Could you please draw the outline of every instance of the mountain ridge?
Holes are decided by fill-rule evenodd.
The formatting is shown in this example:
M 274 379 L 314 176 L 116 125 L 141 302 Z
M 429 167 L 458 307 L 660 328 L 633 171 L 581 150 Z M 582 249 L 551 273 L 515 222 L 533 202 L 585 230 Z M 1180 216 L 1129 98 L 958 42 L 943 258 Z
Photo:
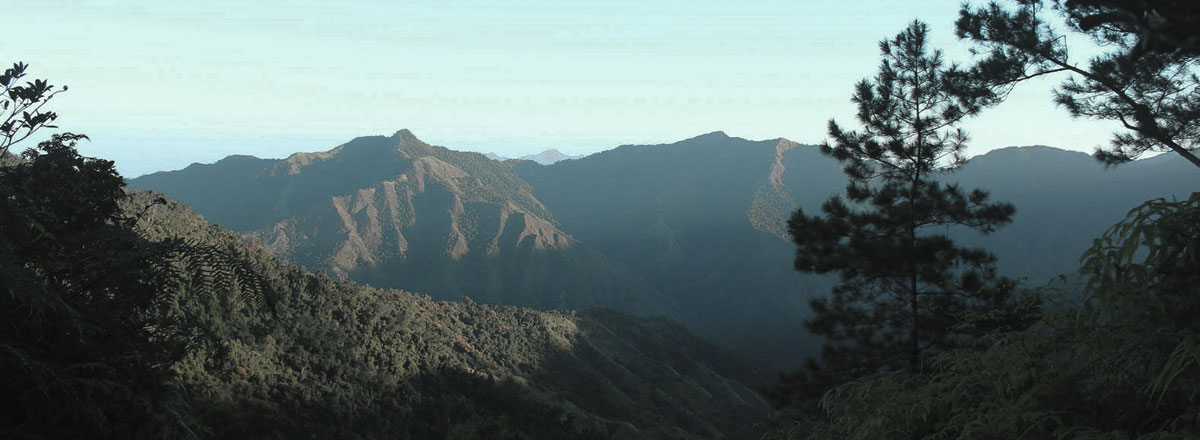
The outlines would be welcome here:
M 443 303 L 417 293 L 357 285 L 306 270 L 269 254 L 254 241 L 213 225 L 174 199 L 161 204 L 159 193 L 134 191 L 123 209 L 139 213 L 137 224 L 150 240 L 180 239 L 215 247 L 252 266 L 268 283 L 273 313 L 226 313 L 227 304 L 209 297 L 178 298 L 176 306 L 199 331 L 221 336 L 220 346 L 198 345 L 177 365 L 182 386 L 188 387 L 198 423 L 215 438 L 446 438 L 452 431 L 472 437 L 488 433 L 483 427 L 498 425 L 522 438 L 554 439 L 561 438 L 748 438 L 761 434 L 755 424 L 768 409 L 754 389 L 768 379 L 765 368 L 703 341 L 680 326 L 660 318 L 638 318 L 607 310 L 587 312 L 538 311 L 464 301 Z
M 424 143 L 406 129 L 389 136 L 359 137 L 327 151 L 295 154 L 278 161 L 233 160 L 222 165 L 191 167 L 174 174 L 159 174 L 131 180 L 131 187 L 154 188 L 190 202 L 197 211 L 265 243 L 272 251 L 312 269 L 323 269 L 338 277 L 384 287 L 398 287 L 429 293 L 440 299 L 460 299 L 467 296 L 492 303 L 544 308 L 607 307 L 639 314 L 671 313 L 677 308 L 629 270 L 558 229 L 556 219 L 532 193 L 532 189 L 503 163 L 495 162 L 478 153 L 460 152 Z M 538 267 L 533 271 L 521 271 L 521 267 Z
M 550 148 L 535 154 L 524 155 L 514 159 L 507 158 L 494 153 L 487 153 L 484 155 L 490 159 L 502 162 L 509 160 L 524 160 L 536 162 L 543 165 L 549 165 L 561 161 L 578 159 L 586 155 L 567 155 L 554 148 Z
M 469 297 L 484 302 L 547 308 L 583 308 L 619 304 L 636 313 L 665 314 L 706 338 L 779 366 L 793 365 L 821 344 L 802 325 L 810 313 L 807 300 L 828 291 L 834 277 L 800 274 L 790 267 L 795 251 L 786 234 L 786 221 L 797 208 L 814 213 L 829 196 L 842 193 L 846 182 L 839 165 L 814 147 L 780 138 L 753 142 L 717 131 L 668 144 L 625 145 L 577 159 L 544 166 L 531 161 L 494 162 L 482 155 L 428 146 L 397 162 L 390 175 L 406 178 L 379 179 L 329 196 L 306 211 L 289 212 L 294 223 L 263 223 L 287 230 L 282 242 L 272 229 L 238 229 L 275 246 L 280 254 L 313 267 L 338 267 L 327 262 L 347 259 L 334 274 L 375 285 L 427 291 L 441 299 Z M 1075 268 L 1079 253 L 1127 209 L 1148 198 L 1178 194 L 1200 187 L 1200 180 L 1175 162 L 1155 157 L 1107 170 L 1085 154 L 1046 147 L 1011 147 L 970 158 L 958 172 L 947 176 L 948 181 L 991 191 L 994 200 L 1012 202 L 1018 209 L 1013 223 L 988 236 L 949 230 L 963 244 L 981 246 L 998 254 L 1002 273 L 1027 279 L 1034 285 Z M 410 222 L 390 229 L 401 231 L 411 251 L 414 237 L 426 237 L 425 250 L 400 259 L 375 247 L 393 217 Z M 230 181 L 187 180 L 184 172 L 135 181 L 131 185 L 162 189 L 171 178 L 202 194 L 179 196 L 191 201 Z M 389 191 L 399 194 L 406 188 L 416 197 L 427 197 L 415 217 L 385 215 L 392 206 L 407 206 L 404 198 L 380 197 Z M 228 168 L 244 170 L 262 162 L 234 160 Z M 384 141 L 358 137 L 345 145 Z M 525 251 L 519 250 L 523 237 L 534 237 Z M 229 214 L 216 211 L 214 218 L 222 223 Z M 346 250 L 334 259 L 339 245 Z M 536 247 L 558 252 L 535 252 Z

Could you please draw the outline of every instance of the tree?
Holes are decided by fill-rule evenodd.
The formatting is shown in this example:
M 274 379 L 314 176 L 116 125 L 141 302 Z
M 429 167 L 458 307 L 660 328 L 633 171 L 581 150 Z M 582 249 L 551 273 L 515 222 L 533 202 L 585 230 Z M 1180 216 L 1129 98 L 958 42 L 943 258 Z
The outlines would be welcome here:
M 979 347 L 957 349 L 934 356 L 925 375 L 905 371 L 883 374 L 868 380 L 843 384 L 825 396 L 821 404 L 831 417 L 806 433 L 781 430 L 775 437 L 860 439 L 903 438 L 941 439 L 1052 438 L 1109 439 L 1115 438 L 1168 439 L 1200 437 L 1200 334 L 1200 271 L 1194 270 L 1200 259 L 1200 192 L 1183 201 L 1151 200 L 1132 210 L 1125 220 L 1111 228 L 1083 255 L 1080 273 L 1086 282 L 1079 288 L 1048 288 L 1042 293 L 1057 304 L 1028 329 L 990 336 L 990 342 Z
M 80 156 L 74 146 L 85 135 L 59 134 L 0 166 L 0 409 L 0 438 L 178 438 L 192 435 L 187 400 L 172 369 L 175 362 L 207 340 L 175 306 L 180 295 L 238 295 L 259 305 L 270 299 L 263 281 L 247 263 L 205 245 L 177 240 L 150 241 L 136 228 L 137 217 L 127 214 L 120 205 L 127 197 L 124 181 L 110 161 Z M 22 117 L 23 125 L 4 126 L 3 148 L 45 126 L 53 117 Z M 39 109 L 52 94 L 19 92 L 18 105 Z
M 798 247 L 794 264 L 798 271 L 820 273 L 839 272 L 841 281 L 828 296 L 811 301 L 816 316 L 806 323 L 810 330 L 827 338 L 820 362 L 810 358 L 807 371 L 792 377 L 794 387 L 809 387 L 799 394 L 818 395 L 833 384 L 885 370 L 920 369 L 924 352 L 958 347 L 974 335 L 1016 321 L 1031 310 L 1014 304 L 1011 281 L 996 276 L 993 256 L 985 250 L 959 247 L 946 234 L 950 227 L 963 227 L 987 233 L 1009 222 L 1015 210 L 1010 204 L 989 202 L 987 193 L 977 189 L 969 192 L 938 179 L 965 162 L 962 153 L 967 137 L 956 125 L 998 98 L 956 67 L 945 67 L 941 52 L 927 50 L 925 24 L 916 21 L 893 39 L 880 42 L 883 59 L 877 77 L 858 83 L 853 96 L 863 131 L 847 131 L 831 120 L 828 129 L 833 142 L 823 144 L 820 151 L 839 160 L 850 181 L 843 198 L 835 195 L 822 205 L 820 217 L 797 210 L 788 223 L 788 231 Z M 966 322 L 966 315 L 987 310 L 990 317 Z
M 986 76 L 1002 94 L 1025 79 L 1063 72 L 1069 76 L 1054 93 L 1055 101 L 1075 117 L 1119 121 L 1126 131 L 1115 133 L 1109 148 L 1097 147 L 1093 157 L 1109 165 L 1132 161 L 1147 151 L 1173 151 L 1200 168 L 1200 159 L 1193 152 L 1200 147 L 1200 79 L 1197 75 L 1197 64 L 1200 60 L 1200 3 L 1183 0 L 1013 0 L 1015 7 L 1007 8 L 995 2 L 976 8 L 964 4 L 957 25 L 957 35 L 976 44 L 985 56 L 972 70 Z M 1068 31 L 1086 36 L 1101 53 L 1084 64 L 1073 56 L 1064 33 L 1046 18 L 1046 9 L 1052 10 L 1063 20 Z
M 23 86 L 18 81 L 26 75 L 27 64 L 17 62 L 0 76 L 0 85 L 3 89 L 3 94 L 0 98 L 0 156 L 4 156 L 12 145 L 25 139 L 41 128 L 57 128 L 49 124 L 59 117 L 56 113 L 40 109 L 59 93 L 67 90 L 66 85 L 57 90 L 44 79 L 29 81 Z

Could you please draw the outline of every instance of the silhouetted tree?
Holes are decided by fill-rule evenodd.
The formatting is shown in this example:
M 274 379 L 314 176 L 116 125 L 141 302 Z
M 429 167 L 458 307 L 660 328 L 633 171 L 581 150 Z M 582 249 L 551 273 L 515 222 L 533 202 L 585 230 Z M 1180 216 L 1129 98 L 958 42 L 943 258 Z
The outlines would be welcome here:
M 972 69 L 989 77 L 999 91 L 1007 91 L 1023 80 L 1054 73 L 1066 73 L 1068 77 L 1055 92 L 1055 100 L 1073 116 L 1118 121 L 1128 131 L 1115 134 L 1109 148 L 1096 148 L 1094 156 L 1108 165 L 1132 161 L 1147 151 L 1174 151 L 1200 168 L 1200 159 L 1193 153 L 1200 145 L 1200 80 L 1197 76 L 1197 64 L 1200 60 L 1200 3 L 1186 0 L 1014 0 L 1011 9 L 993 1 L 983 7 L 963 6 L 957 25 L 957 36 L 972 41 L 986 56 Z M 1065 28 L 1090 39 L 1101 53 L 1084 63 L 1079 57 L 1073 57 L 1062 27 L 1047 21 L 1047 8 L 1065 21 Z
M 1183 201 L 1151 200 L 1130 211 L 1125 220 L 1106 231 L 1083 256 L 1080 272 L 1085 282 L 1081 289 L 1047 289 L 1044 293 L 1057 307 L 1048 308 L 1044 317 L 1027 329 L 995 335 L 979 347 L 957 349 L 933 356 L 924 375 L 900 370 L 862 381 L 845 383 L 826 395 L 821 404 L 831 416 L 801 431 L 799 426 L 782 429 L 767 438 L 854 439 L 904 438 L 925 439 L 1069 438 L 1076 439 L 1188 439 L 1200 436 L 1200 320 L 1200 270 L 1200 192 Z
M 3 89 L 0 93 L 0 157 L 6 154 L 12 145 L 25 139 L 41 128 L 55 128 L 51 123 L 57 118 L 57 114 L 49 111 L 42 111 L 41 108 L 60 92 L 68 90 L 66 86 L 57 90 L 44 79 L 28 81 L 23 85 L 18 81 L 26 75 L 27 64 L 18 62 L 0 74 L 0 85 Z
M 994 256 L 986 251 L 958 246 L 946 235 L 950 227 L 964 227 L 987 233 L 1009 222 L 1015 210 L 1010 204 L 989 202 L 987 193 L 978 189 L 967 192 L 938 178 L 962 164 L 966 136 L 956 125 L 998 98 L 956 67 L 946 67 L 940 51 L 927 49 L 926 25 L 916 21 L 894 38 L 880 43 L 883 60 L 877 77 L 858 83 L 853 96 L 864 129 L 850 132 L 831 120 L 828 129 L 833 142 L 822 145 L 822 152 L 840 161 L 850 181 L 844 197 L 834 196 L 822 205 L 820 217 L 797 210 L 788 223 L 788 230 L 798 247 L 794 267 L 801 272 L 838 272 L 841 280 L 829 296 L 812 300 L 815 317 L 806 323 L 810 330 L 828 339 L 820 360 L 810 359 L 806 368 L 788 377 L 772 396 L 778 405 L 790 399 L 815 398 L 831 386 L 854 377 L 903 368 L 920 369 L 923 352 L 959 346 L 975 334 L 1020 321 L 1029 310 L 1015 305 L 1011 282 L 995 275 Z
M 265 285 L 249 265 L 208 246 L 176 240 L 148 241 L 135 226 L 137 219 L 123 212 L 124 182 L 111 161 L 80 156 L 74 145 L 86 136 L 68 133 L 56 135 L 0 165 L 0 438 L 179 438 L 193 435 L 187 402 L 172 366 L 205 339 L 175 307 L 180 295 L 225 295 L 237 293 L 258 305 L 266 303 Z M 21 123 L 3 126 L 2 154 L 15 142 L 48 125 L 53 117 L 21 117 Z M 38 110 L 51 95 L 42 80 L 33 87 L 41 92 L 12 92 L 5 104 Z

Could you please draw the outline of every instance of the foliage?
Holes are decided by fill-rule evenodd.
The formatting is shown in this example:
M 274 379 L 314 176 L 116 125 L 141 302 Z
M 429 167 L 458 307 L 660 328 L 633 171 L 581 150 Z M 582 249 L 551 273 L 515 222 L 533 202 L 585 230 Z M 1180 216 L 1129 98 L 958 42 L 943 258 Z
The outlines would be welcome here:
M 197 335 L 186 316 L 171 308 L 177 295 L 207 294 L 217 298 L 236 291 L 243 298 L 266 304 L 263 284 L 251 267 L 231 264 L 227 256 L 208 247 L 179 241 L 149 242 L 134 227 L 137 218 L 126 215 L 121 205 L 126 199 L 123 179 L 115 170 L 112 162 L 80 156 L 74 146 L 87 136 L 68 133 L 57 134 L 17 157 L 8 155 L 9 147 L 55 120 L 56 114 L 40 110 L 58 91 L 41 79 L 20 87 L 15 82 L 25 75 L 26 64 L 17 63 L 0 77 L 5 90 L 0 117 L 0 155 L 7 155 L 0 167 L 0 324 L 0 419 L 0 436 L 7 438 L 175 438 L 194 436 L 186 397 L 171 367 L 205 340 Z
M 362 249 L 330 202 L 333 197 L 346 200 L 346 212 L 368 252 L 348 253 L 362 258 L 348 278 L 373 285 L 427 293 L 436 299 L 457 300 L 466 295 L 479 302 L 549 309 L 578 308 L 599 305 L 668 314 L 706 338 L 778 367 L 796 367 L 806 355 L 818 354 L 822 340 L 806 331 L 803 322 L 812 316 L 808 301 L 813 295 L 826 295 L 837 275 L 802 274 L 791 268 L 796 246 L 778 237 L 797 205 L 813 213 L 827 197 L 845 187 L 845 178 L 834 160 L 820 154 L 816 146 L 800 145 L 780 153 L 781 140 L 754 141 L 714 134 L 664 145 L 625 146 L 576 160 L 542 166 L 528 161 L 478 164 L 502 175 L 506 165 L 525 181 L 562 231 L 580 242 L 561 252 L 500 253 L 499 257 L 451 259 L 442 254 L 454 230 L 462 231 L 470 249 L 488 249 L 498 227 L 497 203 L 465 203 L 455 229 L 447 206 L 427 202 L 450 199 L 416 197 L 410 217 L 402 184 L 395 185 L 397 198 L 385 194 L 404 162 L 386 162 L 387 155 L 367 155 L 349 164 L 355 172 L 380 161 L 388 164 L 392 176 L 376 175 L 353 186 L 332 177 L 315 179 L 316 162 L 295 175 L 269 173 L 282 161 L 233 156 L 216 163 L 130 179 L 130 186 L 168 193 L 211 221 L 244 232 L 250 231 L 281 256 L 313 270 L 331 270 L 328 257 L 339 249 Z M 1136 203 L 1158 195 L 1191 193 L 1200 180 L 1185 162 L 1155 159 L 1108 170 L 1083 154 L 1041 147 L 1003 149 L 975 158 L 947 178 L 965 188 L 988 188 L 993 199 L 1008 201 L 1021 208 L 1013 223 L 987 236 L 968 230 L 950 232 L 956 243 L 985 248 L 997 255 L 999 273 L 1040 283 L 1078 267 L 1073 261 L 1101 233 Z M 268 223 L 274 201 L 330 189 L 322 204 L 289 204 L 290 219 L 281 228 L 237 227 L 240 218 L 257 217 Z M 348 143 L 340 154 L 379 143 L 380 153 L 392 154 L 399 141 L 382 136 Z M 425 216 L 424 228 L 390 228 L 392 206 L 400 207 L 399 220 Z M 448 153 L 443 160 L 473 175 L 483 174 L 463 159 Z M 398 259 L 398 235 L 407 239 L 410 259 Z M 451 189 L 426 178 L 426 192 Z M 455 179 L 457 189 L 468 191 L 471 177 Z M 272 179 L 292 179 L 285 185 Z
M 1043 293 L 1056 303 L 1037 324 L 1027 329 L 993 336 L 988 344 L 945 352 L 930 358 L 925 372 L 885 372 L 867 380 L 845 383 L 826 395 L 821 404 L 830 417 L 806 438 L 882 439 L 1001 438 L 1170 439 L 1200 436 L 1200 353 L 1200 326 L 1194 317 L 1200 312 L 1200 235 L 1200 192 L 1184 202 L 1152 200 L 1132 210 L 1127 218 L 1100 237 L 1082 258 L 1083 296 L 1050 288 Z M 801 438 L 804 434 L 799 429 L 774 432 L 778 438 Z
M 1129 1 L 1079 0 L 1014 0 L 1012 9 L 993 2 L 983 7 L 964 6 L 956 28 L 958 36 L 974 42 L 987 56 L 975 66 L 974 71 L 990 77 L 999 90 L 1009 90 L 1020 81 L 1062 71 L 1070 75 L 1055 92 L 1055 100 L 1073 116 L 1119 121 L 1128 132 L 1115 133 L 1110 148 L 1098 148 L 1093 156 L 1106 164 L 1117 164 L 1130 161 L 1148 151 L 1174 151 L 1199 167 L 1200 161 L 1193 153 L 1200 143 L 1200 80 L 1196 70 L 1200 57 L 1200 40 L 1195 32 L 1200 19 L 1200 7 L 1194 2 L 1167 0 Z M 1046 17 L 1048 8 L 1062 18 L 1069 32 L 1085 35 L 1101 53 L 1084 64 L 1072 55 L 1065 34 Z
M 194 342 L 193 334 L 168 312 L 166 299 L 191 289 L 162 287 L 188 273 L 172 267 L 171 262 L 188 260 L 189 251 L 170 244 L 146 242 L 130 228 L 120 209 L 124 183 L 109 161 L 80 157 L 73 147 L 83 135 L 61 134 L 23 154 L 24 163 L 0 169 L 0 264 L 5 294 L 0 299 L 4 325 L 0 330 L 0 344 L 5 412 L 0 427 L 6 437 L 157 437 L 189 434 L 186 404 L 169 369 Z M 212 280 L 192 280 L 204 285 L 213 289 Z
M 57 128 L 50 124 L 57 118 L 57 114 L 49 111 L 42 111 L 41 108 L 60 92 L 68 90 L 66 86 L 57 90 L 44 79 L 28 81 L 23 86 L 18 81 L 25 76 L 28 65 L 18 62 L 0 74 L 0 85 L 3 89 L 0 93 L 0 156 L 6 155 L 12 145 L 27 138 L 40 128 Z
M 972 307 L 972 300 L 996 306 L 988 281 L 994 279 L 993 256 L 982 250 L 957 247 L 944 233 L 928 232 L 956 224 L 988 233 L 1009 221 L 1014 211 L 1012 205 L 988 202 L 988 194 L 978 189 L 966 193 L 954 185 L 939 182 L 936 177 L 961 165 L 966 136 L 954 125 L 987 104 L 991 96 L 981 91 L 967 92 L 957 69 L 944 69 L 940 51 L 927 52 L 925 24 L 914 23 L 893 40 L 880 43 L 884 59 L 875 81 L 860 81 L 854 96 L 865 131 L 845 131 L 831 120 L 830 133 L 835 143 L 822 145 L 822 151 L 840 161 L 850 181 L 845 191 L 849 204 L 836 195 L 821 206 L 825 217 L 807 216 L 799 209 L 789 222 L 789 232 L 797 245 L 795 269 L 820 273 L 839 271 L 842 280 L 829 299 L 816 299 L 812 305 L 818 315 L 808 326 L 836 342 L 854 342 L 857 349 L 903 354 L 914 367 L 923 349 L 953 346 L 952 318 Z M 875 366 L 899 366 L 894 359 L 877 358 L 870 361 Z M 903 340 L 904 348 L 895 348 Z
M 614 312 L 552 313 L 466 303 L 438 303 L 410 293 L 378 290 L 335 281 L 278 260 L 236 234 L 213 226 L 178 204 L 153 193 L 124 193 L 110 162 L 77 156 L 70 135 L 46 143 L 22 165 L 4 170 L 3 284 L 0 371 L 2 436 L 18 438 L 120 437 L 311 438 L 436 438 L 493 434 L 517 438 L 706 438 L 757 435 L 753 423 L 766 409 L 754 391 L 764 370 L 705 343 L 672 322 L 627 317 Z M 269 291 L 268 314 L 254 313 L 258 287 Z M 243 298 L 253 307 L 233 308 Z
M 635 318 L 610 311 L 546 312 L 465 302 L 435 302 L 427 296 L 396 290 L 383 290 L 331 279 L 273 257 L 255 242 L 211 224 L 175 201 L 148 210 L 137 224 L 154 241 L 174 237 L 215 247 L 257 266 L 276 293 L 275 318 L 243 313 L 227 314 L 218 297 L 180 297 L 174 307 L 186 315 L 197 317 L 197 329 L 221 342 L 191 353 L 175 367 L 191 395 L 200 435 L 213 438 L 440 438 L 488 433 L 516 438 L 682 438 L 753 437 L 761 431 L 753 424 L 767 409 L 754 390 L 765 375 L 764 369 L 708 344 L 666 319 Z M 136 193 L 134 198 L 155 199 L 156 193 Z
M 840 161 L 850 181 L 843 198 L 835 195 L 821 206 L 823 216 L 811 216 L 798 209 L 788 223 L 788 230 L 797 246 L 794 267 L 801 272 L 839 272 L 841 281 L 828 297 L 819 297 L 810 302 L 816 316 L 805 325 L 828 340 L 819 360 L 811 358 L 801 370 L 782 376 L 782 382 L 767 392 L 776 405 L 796 405 L 812 413 L 815 398 L 837 383 L 885 370 L 920 369 L 924 352 L 944 350 L 962 345 L 976 335 L 1022 323 L 1035 308 L 1033 304 L 1014 301 L 1011 281 L 996 276 L 993 256 L 984 250 L 959 246 L 946 234 L 950 227 L 966 227 L 986 234 L 1009 222 L 1015 210 L 1010 204 L 989 202 L 987 193 L 979 189 L 967 192 L 938 178 L 962 164 L 966 135 L 955 125 L 994 101 L 995 96 L 955 67 L 945 68 L 940 51 L 927 51 L 925 25 L 916 21 L 894 38 L 880 43 L 883 60 L 877 78 L 858 83 L 853 99 L 859 108 L 858 117 L 865 126 L 862 132 L 847 131 L 831 120 L 830 133 L 834 143 L 822 145 L 822 152 Z

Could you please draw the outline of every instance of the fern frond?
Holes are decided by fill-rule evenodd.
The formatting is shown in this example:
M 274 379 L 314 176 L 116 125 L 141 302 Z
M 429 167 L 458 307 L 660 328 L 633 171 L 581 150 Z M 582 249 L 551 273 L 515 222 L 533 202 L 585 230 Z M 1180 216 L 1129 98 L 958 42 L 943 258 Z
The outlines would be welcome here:
M 1200 345 L 1194 335 L 1189 335 L 1178 344 L 1168 357 L 1167 361 L 1150 387 L 1150 397 L 1152 401 L 1157 394 L 1156 406 L 1160 405 L 1172 383 L 1192 365 L 1200 366 Z
M 163 249 L 158 258 L 150 263 L 156 270 L 171 273 L 166 279 L 174 279 L 178 284 L 172 287 L 183 287 L 204 297 L 212 297 L 227 293 L 236 293 L 236 298 L 257 312 L 268 311 L 273 313 L 273 296 L 259 271 L 245 258 L 194 240 L 169 240 L 162 243 Z

